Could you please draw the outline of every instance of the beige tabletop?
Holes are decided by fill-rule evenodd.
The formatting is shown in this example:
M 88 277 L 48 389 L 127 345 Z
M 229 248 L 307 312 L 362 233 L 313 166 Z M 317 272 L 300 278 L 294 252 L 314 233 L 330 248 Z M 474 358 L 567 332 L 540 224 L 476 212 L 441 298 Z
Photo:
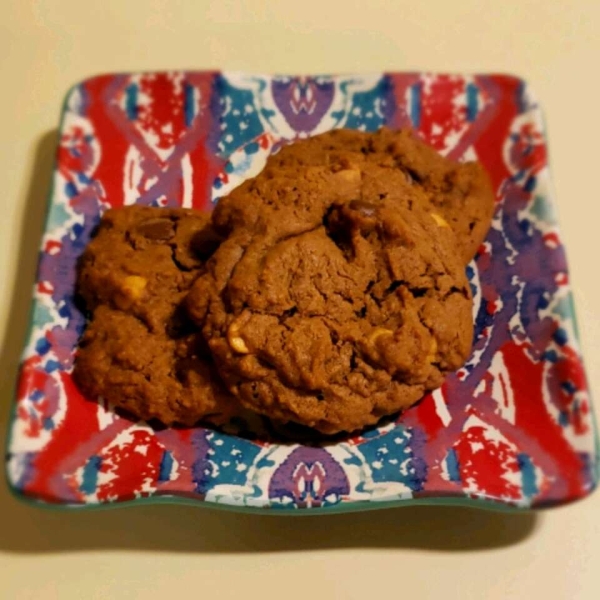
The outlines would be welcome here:
M 0 223 L 0 439 L 5 435 L 8 407 L 25 326 L 60 106 L 65 90 L 76 81 L 100 72 L 173 68 L 215 68 L 267 72 L 338 72 L 422 69 L 426 70 L 514 72 L 528 79 L 543 103 L 549 132 L 552 167 L 562 232 L 568 251 L 583 346 L 592 390 L 600 394 L 600 275 L 592 244 L 598 237 L 600 199 L 595 182 L 599 171 L 600 3 L 596 0 L 465 0 L 397 1 L 302 0 L 274 2 L 142 0 L 1 0 L 0 9 L 0 179 L 2 185 Z M 0 482 L 0 598 L 5 599 L 228 598 L 349 598 L 572 599 L 597 598 L 600 587 L 600 493 L 575 505 L 541 514 L 507 515 L 459 509 L 416 508 L 303 519 L 228 514 L 183 507 L 149 507 L 88 513 L 54 513 L 29 508 L 12 499 Z

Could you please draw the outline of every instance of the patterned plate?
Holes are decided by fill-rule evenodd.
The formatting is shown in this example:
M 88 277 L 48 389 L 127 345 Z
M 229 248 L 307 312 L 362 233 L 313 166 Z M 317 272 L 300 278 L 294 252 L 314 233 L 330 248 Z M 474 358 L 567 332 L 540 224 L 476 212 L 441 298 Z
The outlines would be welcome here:
M 506 75 L 457 76 L 405 73 L 358 76 L 277 77 L 211 72 L 169 72 L 101 76 L 84 81 L 69 91 L 63 111 L 55 171 L 34 296 L 31 331 L 25 348 L 8 445 L 8 479 L 17 495 L 39 502 L 73 506 L 152 501 L 207 503 L 244 510 L 277 508 L 292 513 L 350 510 L 419 503 L 437 503 L 505 507 L 540 507 L 568 502 L 589 494 L 597 484 L 599 459 L 591 404 L 580 354 L 564 251 L 552 213 L 547 152 L 539 106 L 523 81 Z M 286 142 L 340 127 L 374 130 L 384 125 L 394 128 L 409 126 L 442 153 L 456 159 L 479 159 L 491 173 L 498 200 L 492 229 L 468 271 L 475 297 L 476 341 L 468 363 L 417 406 L 392 423 L 334 443 L 315 445 L 264 443 L 208 429 L 158 429 L 119 416 L 107 406 L 83 399 L 70 379 L 74 353 L 85 320 L 72 303 L 76 261 L 104 209 L 130 204 L 207 208 L 244 179 L 259 172 L 269 154 Z

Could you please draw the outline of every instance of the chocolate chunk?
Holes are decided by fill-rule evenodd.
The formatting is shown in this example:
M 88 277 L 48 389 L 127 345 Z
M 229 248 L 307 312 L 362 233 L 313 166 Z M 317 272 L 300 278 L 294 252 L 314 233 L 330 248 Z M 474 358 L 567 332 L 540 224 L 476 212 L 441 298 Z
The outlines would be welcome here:
M 175 233 L 174 222 L 167 218 L 159 217 L 149 219 L 142 222 L 136 228 L 137 232 L 149 240 L 158 241 L 165 241 L 171 239 Z
M 190 248 L 199 258 L 208 259 L 213 254 L 218 247 L 222 239 L 217 234 L 212 227 L 207 226 L 195 233 L 191 240 Z

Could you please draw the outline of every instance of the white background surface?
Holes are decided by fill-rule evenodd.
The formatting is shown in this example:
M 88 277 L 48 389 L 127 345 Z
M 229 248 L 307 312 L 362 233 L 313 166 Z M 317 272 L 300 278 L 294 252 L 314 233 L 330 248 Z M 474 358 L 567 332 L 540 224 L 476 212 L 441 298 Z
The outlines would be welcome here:
M 598 186 L 600 125 L 599 111 L 600 3 L 596 0 L 397 1 L 305 0 L 275 2 L 175 1 L 0 0 L 0 341 L 0 438 L 4 438 L 14 374 L 25 330 L 32 281 L 61 102 L 66 89 L 79 80 L 100 72 L 173 68 L 221 68 L 263 72 L 337 72 L 395 70 L 492 71 L 517 73 L 531 83 L 545 110 L 560 223 L 569 258 L 584 351 L 592 392 L 600 391 L 600 271 L 595 257 L 600 210 Z M 505 515 L 473 511 L 429 508 L 298 519 L 233 515 L 179 507 L 150 507 L 90 513 L 51 513 L 22 506 L 9 496 L 3 481 L 0 485 L 0 598 L 90 599 L 207 597 L 221 600 L 247 598 L 384 598 L 395 597 L 461 599 L 597 599 L 600 587 L 600 493 L 575 505 L 537 515 Z

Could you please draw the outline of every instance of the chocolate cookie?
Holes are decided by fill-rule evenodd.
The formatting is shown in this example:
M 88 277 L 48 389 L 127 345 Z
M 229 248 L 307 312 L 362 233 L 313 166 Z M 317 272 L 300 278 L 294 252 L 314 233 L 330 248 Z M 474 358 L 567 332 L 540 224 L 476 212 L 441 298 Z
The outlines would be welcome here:
M 490 225 L 495 203 L 495 197 L 488 175 L 480 164 L 475 162 L 458 163 L 443 157 L 432 148 L 418 139 L 409 130 L 393 131 L 384 128 L 374 133 L 345 130 L 334 130 L 282 148 L 280 152 L 269 159 L 266 169 L 274 171 L 295 166 L 320 165 L 338 161 L 342 158 L 355 162 L 362 159 L 389 169 L 401 170 L 411 183 L 425 192 L 429 205 L 447 221 L 457 235 L 465 264 L 472 259 L 486 235 Z
M 91 314 L 91 320 L 81 340 L 75 363 L 74 377 L 81 390 L 89 397 L 101 397 L 141 419 L 156 418 L 168 425 L 174 423 L 192 425 L 202 418 L 219 423 L 225 421 L 236 409 L 237 404 L 218 379 L 204 339 L 182 308 L 184 298 L 196 277 L 203 272 L 205 263 L 220 241 L 210 225 L 208 215 L 184 209 L 166 209 L 132 206 L 117 210 L 110 210 L 104 215 L 95 238 L 90 242 L 79 263 L 78 290 Z
M 351 162 L 343 158 L 334 165 L 301 167 L 297 165 L 266 172 L 220 201 L 212 220 L 228 236 L 207 264 L 207 272 L 196 281 L 186 301 L 191 315 L 201 325 L 223 380 L 245 406 L 276 419 L 307 425 L 325 433 L 355 430 L 417 402 L 426 392 L 441 385 L 445 374 L 461 366 L 469 354 L 472 337 L 471 294 L 462 263 L 455 251 L 456 239 L 443 217 L 424 208 L 423 190 L 408 181 L 402 172 L 363 161 Z
M 90 311 L 103 304 L 120 310 L 127 311 L 139 318 L 152 330 L 162 330 L 167 319 L 171 316 L 174 306 L 202 270 L 206 260 L 218 246 L 220 239 L 210 224 L 210 215 L 191 210 L 129 206 L 124 208 L 109 210 L 104 214 L 96 235 L 88 245 L 78 264 L 78 291 Z

